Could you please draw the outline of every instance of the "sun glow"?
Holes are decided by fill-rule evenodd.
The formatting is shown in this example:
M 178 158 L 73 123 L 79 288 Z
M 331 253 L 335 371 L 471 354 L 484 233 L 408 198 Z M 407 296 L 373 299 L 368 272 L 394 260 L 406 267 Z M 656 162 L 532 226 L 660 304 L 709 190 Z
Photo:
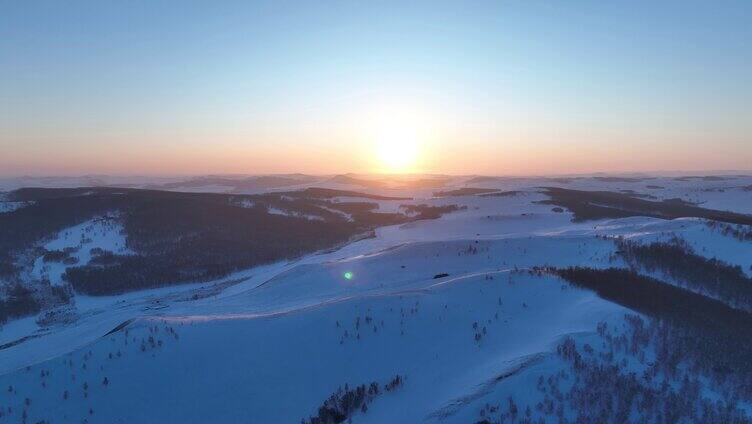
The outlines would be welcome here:
M 384 169 L 384 171 L 395 172 L 407 172 L 413 170 L 419 151 L 419 138 L 415 132 L 405 128 L 396 128 L 386 128 L 377 136 L 375 148 L 379 163 Z
M 411 107 L 405 107 L 405 102 L 391 102 L 388 107 L 384 105 L 374 114 L 368 131 L 371 135 L 372 149 L 377 170 L 381 172 L 392 173 L 404 173 L 417 172 L 421 156 L 421 151 L 426 139 L 428 121 L 423 115 L 418 113 L 419 108 Z

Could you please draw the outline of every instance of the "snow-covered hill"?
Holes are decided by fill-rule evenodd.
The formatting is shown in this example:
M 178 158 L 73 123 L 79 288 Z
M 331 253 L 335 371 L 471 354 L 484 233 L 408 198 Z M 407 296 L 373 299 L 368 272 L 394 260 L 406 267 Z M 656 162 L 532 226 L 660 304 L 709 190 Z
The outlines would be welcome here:
M 534 268 L 580 266 L 598 269 L 626 266 L 613 239 L 617 237 L 647 243 L 678 237 L 690 244 L 697 254 L 743 267 L 748 274 L 752 263 L 752 245 L 696 218 L 670 220 L 636 217 L 572 223 L 572 213 L 539 202 L 548 198 L 536 187 L 554 184 L 586 190 L 630 190 L 663 199 L 676 197 L 743 213 L 752 211 L 752 192 L 737 188 L 752 183 L 752 178 L 727 180 L 601 180 L 589 178 L 557 183 L 536 179 L 483 179 L 471 186 L 520 192 L 497 196 L 434 197 L 432 188 L 402 189 L 376 188 L 371 193 L 412 197 L 411 204 L 468 206 L 463 210 L 435 219 L 378 228 L 373 236 L 336 249 L 238 272 L 216 281 L 133 292 L 115 296 L 74 296 L 74 319 L 49 324 L 33 316 L 11 321 L 0 328 L 0 422 L 179 423 L 223 422 L 296 423 L 318 414 L 320 406 L 341 387 L 386 383 L 399 374 L 402 383 L 391 391 L 382 390 L 351 415 L 352 423 L 417 422 L 467 423 L 480 421 L 495 422 L 509 410 L 510 395 L 520 410 L 513 419 L 522 422 L 530 405 L 530 417 L 556 423 L 557 414 L 535 409 L 547 396 L 538 379 L 556 376 L 562 391 L 575 386 L 563 380 L 578 375 L 559 347 L 570 338 L 581 349 L 588 342 L 594 359 L 615 350 L 627 369 L 644 372 L 653 352 L 648 342 L 640 360 L 610 343 L 629 327 L 624 314 L 646 316 Z M 117 218 L 91 221 L 65 230 L 42 246 L 48 251 L 71 249 L 77 263 L 88 263 L 95 248 L 127 254 Z M 46 278 L 58 285 L 63 263 L 54 266 L 37 257 L 29 278 Z M 707 380 L 700 396 L 715 401 L 727 395 Z M 373 200 L 384 211 L 396 211 L 401 200 Z M 448 188 L 468 185 L 468 177 L 445 183 Z M 577 417 L 572 405 L 562 408 L 562 416 Z M 595 331 L 605 322 L 616 334 Z

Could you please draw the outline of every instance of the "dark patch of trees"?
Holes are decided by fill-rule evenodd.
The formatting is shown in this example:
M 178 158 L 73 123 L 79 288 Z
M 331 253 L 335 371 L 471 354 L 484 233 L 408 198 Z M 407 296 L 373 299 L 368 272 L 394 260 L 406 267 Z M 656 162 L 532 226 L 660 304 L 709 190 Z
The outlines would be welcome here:
M 689 206 L 696 206 L 696 204 L 690 201 L 685 200 L 677 197 L 678 198 L 671 198 L 665 199 L 664 198 L 663 203 L 667 203 L 671 204 L 671 203 L 680 205 Z
M 667 325 L 672 330 L 670 343 L 666 343 L 666 348 L 691 356 L 693 365 L 715 380 L 733 386 L 738 394 L 752 400 L 752 364 L 749 360 L 752 356 L 752 344 L 748 343 L 752 336 L 752 313 L 732 308 L 722 302 L 625 269 L 598 269 L 574 267 L 563 269 L 547 269 L 575 286 L 593 290 L 601 297 L 647 315 Z
M 689 245 L 678 239 L 671 242 L 659 242 L 648 244 L 642 244 L 622 239 L 617 239 L 618 254 L 632 267 L 636 269 L 643 269 L 649 272 L 660 271 L 667 276 L 672 278 L 679 284 L 693 291 L 706 294 L 723 301 L 731 306 L 744 308 L 748 310 L 752 310 L 752 279 L 746 276 L 741 267 L 737 265 L 731 265 L 715 258 L 709 258 L 696 254 Z
M 715 423 L 752 423 L 738 402 L 742 399 L 749 400 L 742 377 L 722 378 L 712 372 L 714 367 L 724 366 L 722 358 L 712 354 L 713 346 L 697 352 L 687 338 L 693 337 L 690 328 L 653 318 L 646 319 L 628 313 L 624 318 L 624 324 L 612 328 L 603 322 L 597 325 L 597 343 L 591 345 L 568 337 L 556 347 L 557 361 L 564 362 L 564 368 L 554 373 L 539 376 L 536 387 L 541 399 L 534 405 L 517 405 L 512 397 L 493 405 L 488 403 L 481 409 L 478 424 L 492 424 L 509 422 L 530 423 L 555 422 L 598 423 L 667 423 L 690 422 Z M 707 396 L 706 388 L 718 393 L 719 397 Z
M 626 317 L 627 330 L 621 334 L 609 332 L 608 328 L 602 326 L 599 331 L 608 353 L 593 354 L 593 350 L 583 346 L 581 352 L 573 339 L 567 338 L 557 349 L 559 356 L 570 365 L 569 372 L 575 376 L 573 384 L 568 389 L 563 403 L 577 414 L 576 422 L 587 423 L 616 422 L 633 422 L 635 415 L 640 422 L 665 422 L 750 423 L 750 419 L 737 407 L 733 395 L 712 401 L 704 397 L 701 389 L 706 383 L 699 380 L 696 368 L 686 371 L 679 368 L 678 363 L 687 363 L 691 366 L 693 353 L 681 350 L 683 345 L 675 347 L 671 345 L 675 338 L 674 330 L 656 320 L 647 323 L 636 315 Z M 557 375 L 544 380 L 537 388 L 544 393 L 543 410 L 554 411 L 559 408 L 545 404 L 557 403 L 557 396 L 560 392 L 561 377 Z M 629 357 L 640 361 L 649 345 L 657 348 L 657 354 L 652 364 L 642 373 L 633 372 L 619 357 Z
M 719 331 L 734 332 L 752 335 L 752 314 L 732 308 L 718 300 L 709 298 L 627 269 L 618 268 L 598 269 L 583 267 L 560 268 L 548 270 L 576 286 L 593 290 L 601 297 L 642 313 L 663 319 L 682 322 L 711 331 Z
M 115 265 L 121 262 L 122 259 L 128 257 L 125 255 L 117 255 L 110 251 L 103 251 L 103 253 L 92 256 L 88 264 L 86 265 L 95 266 L 104 266 Z
M 56 286 L 50 285 L 48 281 L 44 281 L 33 291 L 19 283 L 15 283 L 7 287 L 2 301 L 0 299 L 0 323 L 3 323 L 10 319 L 19 318 L 39 313 L 44 308 L 51 308 L 69 303 L 72 294 L 69 287 L 63 286 Z
M 69 268 L 63 276 L 77 291 L 90 294 L 110 294 L 177 283 L 203 281 L 222 277 L 234 271 L 297 256 L 344 242 L 360 230 L 356 225 L 340 222 L 322 222 L 271 214 L 259 208 L 241 208 L 211 196 L 181 194 L 169 195 L 165 192 L 149 192 L 132 196 L 122 211 L 122 218 L 127 237 L 127 245 L 137 255 L 102 255 L 91 264 Z
M 711 230 L 717 231 L 726 236 L 732 237 L 740 241 L 752 241 L 752 226 L 738 225 L 727 224 L 719 222 L 713 221 L 707 221 L 706 224 Z
M 0 300 L 0 324 L 12 318 L 17 318 L 37 313 L 40 311 L 40 305 L 34 297 L 31 291 L 19 284 L 15 284 L 8 289 L 4 300 Z
M 647 199 L 655 200 L 658 198 L 654 196 L 649 194 L 647 194 L 639 193 L 635 191 L 630 189 L 631 190 L 619 190 L 620 193 L 623 193 L 636 198 Z M 667 200 L 671 200 L 673 199 L 669 199 Z
M 109 253 L 113 253 L 99 247 L 95 247 L 90 249 L 89 252 L 91 256 L 100 256 Z
M 338 424 L 346 421 L 359 411 L 362 413 L 366 413 L 368 409 L 368 405 L 374 398 L 383 393 L 377 382 L 372 382 L 369 386 L 363 385 L 351 388 L 346 383 L 344 388 L 341 387 L 334 393 L 319 407 L 317 415 L 301 420 L 301 424 Z M 397 375 L 384 385 L 384 391 L 392 391 L 397 389 L 403 384 L 404 380 L 400 375 Z
M 78 189 L 21 189 L 9 194 L 10 198 L 34 203 L 18 210 L 0 215 L 0 272 L 12 277 L 19 271 L 13 261 L 17 255 L 33 248 L 38 242 L 64 229 L 109 212 L 118 211 L 126 234 L 127 247 L 135 254 L 119 255 L 109 252 L 94 252 L 90 263 L 69 268 L 63 277 L 79 292 L 96 295 L 112 294 L 179 283 L 203 281 L 222 277 L 240 269 L 291 258 L 346 242 L 358 234 L 366 233 L 377 226 L 405 222 L 412 219 L 401 214 L 383 214 L 374 212 L 375 204 L 354 202 L 342 203 L 327 202 L 318 197 L 337 196 L 352 196 L 390 199 L 385 197 L 335 190 L 313 189 L 285 194 L 279 193 L 249 196 L 208 193 L 187 193 L 121 188 L 82 188 Z M 269 206 L 291 211 L 299 216 L 307 214 L 321 216 L 323 221 L 266 213 Z M 322 205 L 351 213 L 353 220 L 349 221 L 339 214 L 323 209 Z M 48 259 L 66 259 L 61 252 L 49 252 Z
M 71 257 L 69 251 L 59 250 L 49 250 L 44 253 L 42 257 L 44 262 L 62 262 L 67 259 Z
M 407 222 L 411 220 L 435 218 L 461 208 L 455 205 L 433 207 L 424 205 L 408 207 L 418 215 L 411 218 L 400 213 L 377 213 L 375 203 L 361 202 L 328 202 L 325 198 L 336 196 L 353 196 L 380 199 L 392 198 L 338 190 L 312 189 L 296 192 L 255 195 L 234 195 L 211 193 L 188 193 L 122 188 L 82 188 L 78 189 L 23 189 L 10 193 L 8 197 L 34 203 L 15 211 L 0 215 L 0 272 L 13 278 L 18 272 L 14 260 L 17 256 L 34 248 L 42 240 L 62 230 L 98 216 L 117 211 L 124 228 L 127 246 L 133 253 L 125 255 L 104 251 L 93 251 L 91 262 L 68 268 L 63 277 L 76 291 L 93 295 L 119 294 L 127 291 L 182 283 L 212 280 L 249 267 L 297 257 L 317 250 L 328 249 L 381 226 Z M 47 260 L 68 260 L 64 252 L 48 252 Z M 267 213 L 270 206 L 290 212 L 294 217 Z M 335 209 L 351 215 L 350 220 L 328 209 Z M 324 220 L 311 220 L 300 217 L 313 214 Z
M 684 202 L 668 201 L 649 201 L 622 193 L 605 191 L 589 191 L 573 190 L 555 187 L 546 187 L 545 192 L 551 199 L 539 203 L 555 205 L 566 208 L 574 215 L 573 221 L 579 221 L 620 218 L 636 216 L 644 216 L 665 219 L 672 219 L 684 217 L 695 217 L 731 223 L 752 225 L 752 216 L 730 212 L 707 209 L 691 205 Z
M 512 190 L 510 191 L 501 191 L 490 193 L 482 194 L 479 196 L 484 197 L 510 197 L 518 195 L 524 193 L 521 191 L 516 190 Z

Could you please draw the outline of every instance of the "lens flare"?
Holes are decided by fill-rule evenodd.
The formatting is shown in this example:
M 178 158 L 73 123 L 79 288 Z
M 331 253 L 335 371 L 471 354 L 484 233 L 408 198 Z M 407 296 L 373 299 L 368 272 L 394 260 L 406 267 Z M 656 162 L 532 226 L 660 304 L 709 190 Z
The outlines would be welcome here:
M 352 272 L 348 271 L 344 273 L 343 276 L 346 280 L 352 280 L 354 276 L 354 274 Z

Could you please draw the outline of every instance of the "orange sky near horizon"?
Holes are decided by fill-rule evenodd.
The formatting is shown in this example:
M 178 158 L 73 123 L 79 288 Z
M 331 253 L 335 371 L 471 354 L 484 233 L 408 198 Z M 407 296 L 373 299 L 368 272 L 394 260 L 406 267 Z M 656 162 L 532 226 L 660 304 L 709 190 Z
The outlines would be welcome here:
M 81 149 L 62 149 L 53 157 L 43 155 L 31 145 L 14 146 L 14 155 L 0 157 L 0 175 L 8 176 L 29 175 L 82 175 L 87 174 L 144 175 L 261 174 L 286 173 L 324 174 L 357 173 L 412 173 L 508 175 L 545 175 L 605 172 L 748 170 L 752 169 L 752 154 L 744 154 L 744 145 L 740 144 L 739 154 L 722 150 L 708 150 L 701 144 L 686 143 L 678 150 L 673 144 L 624 142 L 610 143 L 576 141 L 570 142 L 554 139 L 528 143 L 522 138 L 506 137 L 497 142 L 482 139 L 471 142 L 459 138 L 454 140 L 421 141 L 416 158 L 402 169 L 395 169 L 383 164 L 373 143 L 315 142 L 300 143 L 277 141 L 246 143 L 242 141 L 174 143 L 154 142 L 139 146 L 133 143 L 94 144 Z

